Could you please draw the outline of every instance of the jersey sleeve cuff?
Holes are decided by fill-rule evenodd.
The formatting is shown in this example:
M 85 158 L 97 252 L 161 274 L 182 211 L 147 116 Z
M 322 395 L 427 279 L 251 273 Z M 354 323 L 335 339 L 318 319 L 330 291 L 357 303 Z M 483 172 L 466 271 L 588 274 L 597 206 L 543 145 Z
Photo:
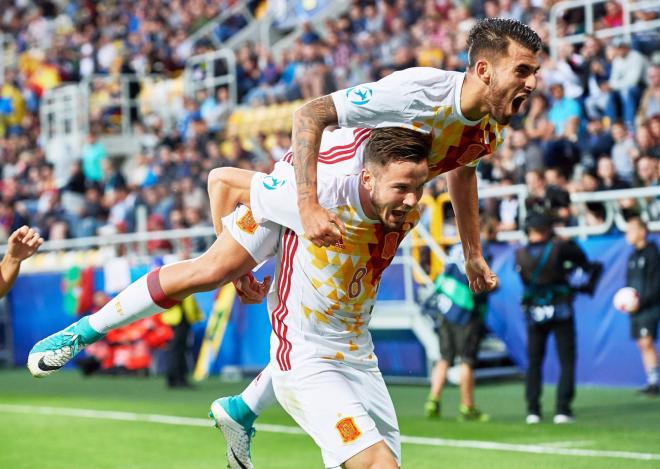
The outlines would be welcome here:
M 345 90 L 340 90 L 332 93 L 331 96 L 336 109 L 338 120 L 338 125 L 341 127 L 350 127 L 347 122 L 347 118 L 346 103 L 344 96 Z

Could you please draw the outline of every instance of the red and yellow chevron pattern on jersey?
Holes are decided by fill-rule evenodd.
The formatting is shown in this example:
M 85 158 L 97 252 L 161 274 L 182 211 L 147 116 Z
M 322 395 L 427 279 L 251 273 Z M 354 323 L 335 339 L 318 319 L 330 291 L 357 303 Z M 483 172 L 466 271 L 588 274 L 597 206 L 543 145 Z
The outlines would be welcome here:
M 503 127 L 486 117 L 476 125 L 467 125 L 455 116 L 450 105 L 438 109 L 434 117 L 423 122 L 424 126 L 429 126 L 433 137 L 431 153 L 429 160 L 429 180 L 438 175 L 452 170 L 460 166 L 474 166 L 482 157 L 492 154 L 503 141 Z
M 333 93 L 332 97 L 337 111 L 339 125 L 344 127 L 367 128 L 404 127 L 430 133 L 434 139 L 430 159 L 431 167 L 430 178 L 461 166 L 475 166 L 480 158 L 492 154 L 503 141 L 504 128 L 488 115 L 477 121 L 468 120 L 462 113 L 460 97 L 465 74 L 426 67 L 415 67 L 393 73 L 376 82 L 360 85 Z
M 358 206 L 358 176 L 344 178 L 352 183 L 349 190 L 340 189 L 336 207 L 331 208 L 345 224 L 347 232 L 340 244 L 320 249 L 304 237 L 299 237 L 289 230 L 283 236 L 279 255 L 277 303 L 269 301 L 273 331 L 271 351 L 273 361 L 282 372 L 295 366 L 296 358 L 312 356 L 335 360 L 342 360 L 354 365 L 368 368 L 377 366 L 370 334 L 367 329 L 383 271 L 389 266 L 403 238 L 415 225 L 419 219 L 419 211 L 411 212 L 400 230 L 387 231 L 382 224 L 366 218 Z

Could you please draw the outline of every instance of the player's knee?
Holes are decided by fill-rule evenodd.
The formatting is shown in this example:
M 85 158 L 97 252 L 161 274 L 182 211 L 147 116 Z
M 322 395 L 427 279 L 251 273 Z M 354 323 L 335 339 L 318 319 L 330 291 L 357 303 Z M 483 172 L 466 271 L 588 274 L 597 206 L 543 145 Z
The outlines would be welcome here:
M 362 451 L 345 462 L 344 467 L 348 469 L 398 469 L 399 466 L 394 455 L 386 443 L 382 441 Z
M 229 189 L 229 184 L 231 176 L 231 171 L 233 168 L 220 167 L 222 168 L 215 168 L 210 171 L 208 178 L 207 187 L 209 194 L 216 192 L 220 192 L 225 191 Z
M 249 205 L 250 182 L 254 172 L 228 167 L 222 167 L 211 170 L 208 177 L 207 188 L 209 195 L 212 199 L 216 198 L 231 199 L 238 203 Z

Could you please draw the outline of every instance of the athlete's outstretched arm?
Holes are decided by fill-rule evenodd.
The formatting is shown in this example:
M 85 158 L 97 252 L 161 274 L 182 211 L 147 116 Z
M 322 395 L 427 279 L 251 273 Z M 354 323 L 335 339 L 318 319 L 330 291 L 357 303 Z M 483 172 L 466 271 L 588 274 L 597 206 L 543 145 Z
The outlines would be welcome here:
M 497 278 L 491 270 L 483 257 L 480 240 L 479 217 L 478 198 L 476 168 L 463 166 L 447 173 L 448 188 L 464 253 L 466 272 L 471 290 L 475 293 L 493 290 L 497 285 Z
M 344 226 L 337 216 L 321 207 L 318 201 L 317 184 L 317 162 L 323 130 L 329 126 L 338 124 L 337 112 L 331 96 L 327 95 L 306 103 L 294 113 L 293 122 L 292 143 L 298 195 L 298 206 L 305 235 L 317 246 L 327 246 L 337 243 L 345 231 Z
M 21 262 L 31 256 L 42 245 L 44 241 L 34 229 L 23 226 L 11 234 L 8 240 L 7 252 L 0 263 L 0 298 L 7 294 L 13 285 L 19 273 Z

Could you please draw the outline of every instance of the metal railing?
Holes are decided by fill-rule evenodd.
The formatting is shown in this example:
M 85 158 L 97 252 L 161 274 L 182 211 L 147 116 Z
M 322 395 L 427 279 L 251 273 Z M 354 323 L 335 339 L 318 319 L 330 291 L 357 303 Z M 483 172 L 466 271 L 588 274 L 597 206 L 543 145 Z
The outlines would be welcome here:
M 563 43 L 575 44 L 584 42 L 588 35 L 594 35 L 598 38 L 609 38 L 621 35 L 630 41 L 633 33 L 657 30 L 660 26 L 660 18 L 646 21 L 631 22 L 631 15 L 638 11 L 656 8 L 660 8 L 660 0 L 649 0 L 634 2 L 627 0 L 619 0 L 618 3 L 622 6 L 623 14 L 623 26 L 595 30 L 594 23 L 594 5 L 605 3 L 609 0 L 570 0 L 557 3 L 551 7 L 549 22 L 550 30 L 550 41 L 551 57 L 556 60 L 559 46 Z M 562 36 L 558 36 L 558 21 L 565 11 L 580 8 L 584 9 L 584 33 Z
M 82 83 L 67 84 L 45 91 L 40 104 L 40 137 L 49 160 L 55 164 L 55 176 L 57 180 L 62 180 L 68 176 L 71 163 L 80 156 L 80 148 L 89 132 L 89 95 L 87 87 Z
M 570 194 L 571 202 L 577 214 L 577 226 L 559 227 L 554 230 L 558 235 L 571 238 L 578 237 L 582 238 L 608 233 L 614 226 L 623 232 L 626 228 L 626 223 L 618 202 L 622 200 L 634 199 L 638 202 L 642 217 L 651 231 L 660 231 L 660 220 L 654 220 L 649 211 L 648 199 L 660 199 L 660 186 L 594 192 L 579 192 Z M 505 186 L 479 189 L 479 199 L 494 197 L 516 196 L 518 200 L 518 212 L 519 226 L 523 226 L 526 213 L 526 199 L 528 195 L 527 187 L 523 185 Z M 602 203 L 605 208 L 605 217 L 602 223 L 588 226 L 586 218 L 586 203 Z M 498 232 L 498 241 L 517 241 L 525 239 L 525 234 L 523 230 L 517 230 Z
M 219 15 L 212 19 L 188 37 L 186 41 L 189 45 L 193 45 L 197 42 L 203 39 L 208 39 L 216 49 L 226 47 L 228 41 L 234 39 L 233 35 L 228 40 L 223 42 L 216 34 L 217 28 L 237 16 L 242 16 L 246 21 L 246 27 L 255 21 L 254 17 L 248 6 L 249 0 L 244 0 L 234 4 L 227 9 L 224 9 Z
M 224 48 L 219 50 L 198 55 L 192 57 L 187 60 L 184 71 L 184 89 L 187 96 L 194 96 L 196 91 L 204 89 L 213 97 L 215 89 L 221 86 L 227 86 L 228 88 L 230 102 L 235 106 L 237 102 L 236 61 L 234 52 L 228 48 Z M 218 61 L 222 61 L 224 65 L 222 68 L 225 72 L 216 74 L 216 65 Z

